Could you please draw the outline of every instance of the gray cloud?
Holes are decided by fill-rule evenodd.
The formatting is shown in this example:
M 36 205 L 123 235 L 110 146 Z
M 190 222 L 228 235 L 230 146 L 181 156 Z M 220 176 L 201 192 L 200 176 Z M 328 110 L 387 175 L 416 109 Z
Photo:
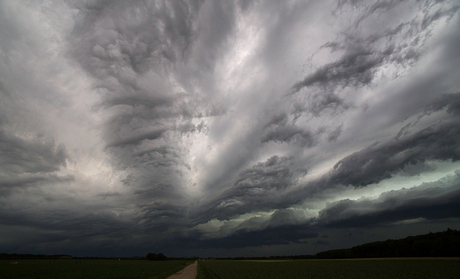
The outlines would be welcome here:
M 157 130 L 159 131 L 155 131 L 137 136 L 131 137 L 132 138 L 122 139 L 120 140 L 109 144 L 107 147 L 122 147 L 128 145 L 134 145 L 138 144 L 144 140 L 154 140 L 160 138 L 165 131 L 166 130 Z
M 10 230 L 24 236 L 20 241 L 7 243 L 2 243 L 6 249 L 12 249 L 12 246 L 20 246 L 28 250 L 19 252 L 25 253 L 31 251 L 43 249 L 47 247 L 51 250 L 55 248 L 60 251 L 69 249 L 73 253 L 85 248 L 89 250 L 95 249 L 105 249 L 108 247 L 118 248 L 117 241 L 131 232 L 128 228 L 133 226 L 132 222 L 118 218 L 110 212 L 86 213 L 82 213 L 74 215 L 69 212 L 46 212 L 28 212 L 27 216 L 20 214 L 9 214 L 4 209 L 0 217 L 1 222 L 6 230 Z M 25 226 L 28 227 L 27 231 L 22 230 Z
M 447 8 L 443 7 L 433 12 L 425 6 L 432 6 L 432 3 L 420 3 L 419 8 L 424 15 L 423 19 L 416 16 L 393 27 L 385 29 L 376 26 L 372 33 L 368 35 L 364 35 L 354 30 L 359 30 L 364 21 L 378 14 L 382 14 L 400 5 L 404 1 L 379 1 L 369 4 L 359 1 L 340 1 L 336 11 L 349 4 L 356 7 L 365 7 L 366 11 L 357 19 L 355 28 L 344 30 L 339 39 L 334 41 L 330 41 L 323 45 L 322 48 L 330 49 L 332 53 L 338 52 L 342 53 L 336 61 L 323 65 L 292 86 L 289 94 L 294 94 L 305 88 L 319 87 L 320 93 L 310 90 L 305 94 L 309 97 L 308 106 L 294 106 L 293 113 L 298 117 L 305 112 L 309 112 L 318 117 L 326 108 L 334 112 L 341 112 L 354 107 L 352 103 L 345 102 L 343 98 L 334 92 L 350 87 L 355 89 L 371 85 L 375 78 L 377 73 L 382 71 L 383 67 L 391 66 L 402 69 L 412 67 L 419 59 L 423 51 L 423 45 L 430 35 L 430 31 L 434 22 L 443 19 L 449 20 L 458 12 L 458 6 Z M 417 38 L 409 42 L 404 41 L 408 36 Z
M 369 84 L 373 79 L 375 68 L 381 65 L 386 57 L 392 53 L 392 49 L 385 50 L 384 52 L 378 53 L 374 53 L 368 50 L 362 49 L 358 49 L 345 55 L 338 61 L 324 66 L 305 78 L 304 80 L 296 84 L 292 88 L 293 92 L 297 92 L 304 87 L 308 87 L 316 84 L 324 86 L 331 84 L 335 87 L 338 86 L 344 87 L 349 85 L 354 86 Z
M 259 187 L 267 189 L 272 188 L 284 188 L 288 186 L 292 183 L 292 179 L 294 179 L 295 172 L 291 172 L 292 159 L 284 157 L 273 156 L 264 163 L 259 163 L 251 168 L 240 173 L 239 179 L 235 181 L 235 187 Z M 302 175 L 306 174 L 306 170 L 298 170 L 298 174 Z
M 103 89 L 103 98 L 100 109 L 120 109 L 120 113 L 116 113 L 107 128 L 108 146 L 116 146 L 138 144 L 144 139 L 151 140 L 158 139 L 165 130 L 174 130 L 174 123 L 182 117 L 188 118 L 207 115 L 206 111 L 196 112 L 197 105 L 185 92 L 174 92 L 169 82 L 165 80 L 162 71 L 177 61 L 185 60 L 195 39 L 198 26 L 196 22 L 201 2 L 190 2 L 160 3 L 156 5 L 148 1 L 137 1 L 128 5 L 122 1 L 116 1 L 109 4 L 97 1 L 89 4 L 79 4 L 79 12 L 72 36 L 73 43 L 70 53 L 82 65 L 84 69 L 98 80 L 98 88 Z M 129 135 L 126 139 L 115 139 L 116 135 L 133 123 L 133 128 L 142 129 L 156 127 L 155 131 L 136 136 Z M 128 113 L 121 113 L 123 106 L 131 107 Z
M 320 239 L 315 241 L 311 244 L 316 245 L 329 245 L 330 243 L 329 241 Z
M 421 28 L 426 28 L 435 21 L 441 19 L 445 17 L 449 20 L 459 11 L 460 7 L 459 5 L 455 5 L 455 6 L 445 9 L 441 8 L 436 10 L 434 13 L 430 14 L 425 14 L 425 15 L 421 24 Z
M 312 147 L 315 143 L 314 138 L 314 134 L 309 131 L 304 130 L 298 127 L 291 125 L 287 125 L 285 126 L 279 126 L 267 129 L 270 130 L 263 136 L 261 140 L 263 143 L 272 141 L 280 143 L 286 142 L 303 147 Z
M 249 232 L 241 231 L 231 236 L 218 241 L 218 246 L 226 248 L 248 247 L 255 247 L 265 245 L 275 245 L 295 243 L 302 243 L 299 239 L 313 238 L 318 236 L 318 233 L 310 229 L 303 226 L 283 226 L 285 227 L 271 228 L 260 231 L 255 231 Z
M 331 132 L 328 136 L 328 141 L 336 141 L 342 132 L 343 128 L 343 125 L 341 125 L 339 126 Z
M 0 164 L 4 170 L 15 173 L 46 173 L 56 171 L 58 170 L 60 166 L 65 166 L 67 157 L 65 149 L 62 145 L 56 146 L 54 142 L 45 138 L 38 138 L 30 140 L 25 140 L 10 134 L 3 130 L 0 130 L 0 149 L 2 152 L 2 160 Z
M 382 193 L 377 199 L 373 200 L 366 199 L 360 200 L 342 200 L 331 204 L 321 211 L 315 222 L 322 226 L 328 226 L 341 227 L 345 226 L 356 227 L 363 227 L 394 223 L 394 222 L 420 218 L 431 219 L 440 219 L 453 217 L 457 217 L 460 212 L 460 205 L 458 201 L 460 193 L 459 175 L 458 170 L 455 175 L 436 182 L 428 183 L 423 184 L 417 187 Z
M 299 118 L 304 113 L 311 113 L 313 116 L 318 117 L 324 112 L 330 111 L 334 114 L 342 112 L 349 109 L 353 107 L 352 105 L 347 103 L 346 101 L 339 96 L 333 93 L 327 93 L 323 94 L 312 94 L 308 96 L 307 102 L 295 102 L 293 105 L 293 109 L 291 113 L 293 114 L 295 118 Z
M 177 247 L 177 246 L 195 249 L 200 248 L 206 249 L 215 248 L 220 248 L 231 249 L 247 247 L 260 247 L 264 245 L 285 245 L 294 243 L 295 244 L 306 243 L 300 239 L 314 238 L 318 236 L 317 232 L 307 227 L 303 226 L 287 225 L 289 226 L 277 227 L 272 227 L 256 231 L 240 230 L 230 236 L 217 239 L 195 240 L 195 238 L 187 238 L 177 243 L 169 243 L 165 246 L 172 247 L 170 246 Z
M 239 177 L 235 182 L 233 187 L 229 189 L 201 209 L 196 213 L 198 220 L 208 220 L 213 218 L 226 219 L 236 215 L 257 210 L 267 210 L 271 208 L 278 208 L 284 206 L 285 202 L 285 192 L 296 183 L 298 179 L 302 177 L 307 173 L 306 169 L 296 167 L 292 158 L 273 156 L 265 162 L 256 164 L 250 168 L 240 172 Z
M 140 74 L 150 70 L 155 63 L 167 60 L 173 62 L 184 57 L 193 40 L 196 30 L 195 20 L 200 6 L 200 1 L 190 2 L 179 1 L 171 4 L 161 3 L 157 5 L 148 1 L 137 1 L 128 5 L 122 1 L 115 1 L 108 4 L 104 1 L 97 1 L 90 3 L 78 4 L 81 12 L 78 17 L 76 26 L 73 33 L 77 42 L 77 48 L 73 50 L 90 71 L 97 76 L 105 74 L 113 75 L 123 84 L 123 76 L 116 71 L 97 71 L 97 69 L 110 69 L 109 65 L 116 65 L 130 68 L 136 73 Z M 87 56 L 88 52 L 95 54 Z M 124 84 L 129 85 L 129 81 Z
M 300 225 L 305 224 L 305 220 L 307 219 L 303 213 L 295 210 L 289 209 L 278 209 L 271 215 L 267 225 L 269 227 L 280 227 L 292 225 Z
M 187 61 L 200 30 L 198 14 L 203 3 L 199 1 L 186 1 L 154 3 L 150 1 L 136 1 L 128 5 L 122 1 L 109 2 L 97 1 L 92 3 L 76 4 L 79 10 L 71 39 L 73 43 L 69 52 L 72 57 L 78 61 L 84 70 L 96 79 L 97 87 L 103 99 L 95 109 L 111 115 L 104 128 L 104 134 L 107 150 L 113 160 L 113 165 L 130 173 L 122 183 L 131 189 L 137 204 L 143 228 L 155 227 L 157 223 L 163 226 L 172 226 L 184 216 L 184 210 L 174 210 L 186 197 L 182 196 L 183 182 L 175 176 L 190 168 L 183 158 L 186 154 L 180 146 L 181 137 L 188 133 L 201 132 L 203 125 L 199 129 L 189 120 L 220 114 L 219 108 L 207 102 L 185 88 L 180 88 L 169 79 L 173 65 Z M 146 202 L 150 199 L 157 202 Z
M 403 137 L 376 144 L 341 159 L 328 174 L 301 187 L 293 188 L 292 191 L 287 191 L 286 185 L 292 185 L 295 174 L 290 171 L 295 166 L 289 158 L 272 157 L 264 163 L 260 163 L 240 173 L 240 178 L 232 189 L 227 191 L 215 201 L 204 207 L 206 211 L 200 211 L 201 222 L 214 218 L 226 219 L 236 215 L 255 210 L 264 210 L 268 208 L 282 208 L 299 203 L 305 198 L 309 198 L 326 189 L 340 185 L 351 185 L 357 187 L 365 186 L 385 180 L 397 174 L 413 176 L 434 169 L 425 162 L 434 160 L 449 161 L 458 161 L 458 120 L 453 119 L 425 128 Z M 432 105 L 422 109 L 422 115 L 431 112 L 444 110 L 451 115 L 456 115 L 455 104 L 456 94 L 446 94 L 435 100 Z M 269 224 L 276 224 L 282 220 L 290 224 L 306 222 L 306 218 L 293 215 L 288 211 L 280 211 L 273 215 L 269 223 L 257 224 L 258 228 L 265 227 Z M 287 124 L 287 115 L 275 115 L 267 125 Z M 297 175 L 304 176 L 307 172 L 300 169 Z M 213 212 L 208 215 L 201 215 L 205 212 Z M 278 189 L 274 195 L 273 189 Z
M 460 112 L 460 92 L 456 92 L 458 93 L 444 94 L 436 99 L 425 107 L 425 110 L 427 114 L 442 110 L 446 108 L 447 113 L 451 114 L 455 116 L 458 116 Z
M 72 176 L 61 176 L 56 173 L 61 167 L 65 167 L 68 156 L 65 148 L 61 145 L 56 145 L 53 140 L 37 135 L 31 139 L 23 139 L 0 127 L 0 161 L 0 194 L 8 194 L 15 188 L 40 185 L 46 183 L 66 182 L 74 180 Z
M 388 178 L 402 170 L 405 166 L 412 165 L 429 160 L 458 161 L 460 158 L 458 147 L 460 143 L 458 140 L 460 131 L 457 127 L 459 123 L 455 121 L 451 123 L 442 125 L 437 125 L 423 129 L 403 139 L 395 139 L 384 143 L 369 147 L 344 158 L 335 165 L 331 173 L 331 182 L 347 185 L 360 186 L 365 186 Z

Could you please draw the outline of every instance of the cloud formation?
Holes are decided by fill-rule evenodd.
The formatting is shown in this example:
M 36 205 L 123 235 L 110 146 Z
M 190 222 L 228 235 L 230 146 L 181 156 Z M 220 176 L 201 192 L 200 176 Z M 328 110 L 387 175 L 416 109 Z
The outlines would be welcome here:
M 66 253 L 78 255 L 142 255 L 148 252 L 162 252 L 168 255 L 226 256 L 230 255 L 306 254 L 340 247 L 344 236 L 362 235 L 361 241 L 391 238 L 400 225 L 400 237 L 458 225 L 458 196 L 460 84 L 459 5 L 454 1 L 319 1 L 315 2 L 199 1 L 78 1 L 54 0 L 47 3 L 0 0 L 0 244 L 4 252 L 37 253 Z
M 320 211 L 318 217 L 315 221 L 324 226 L 332 226 L 337 227 L 344 226 L 359 227 L 374 226 L 380 224 L 387 224 L 399 221 L 421 219 L 431 219 L 454 218 L 458 216 L 460 208 L 458 203 L 459 189 L 459 176 L 458 171 L 454 175 L 438 181 L 430 183 L 425 183 L 417 187 L 387 192 L 382 193 L 377 199 L 373 200 L 368 199 L 356 200 L 347 199 L 332 203 L 324 209 Z

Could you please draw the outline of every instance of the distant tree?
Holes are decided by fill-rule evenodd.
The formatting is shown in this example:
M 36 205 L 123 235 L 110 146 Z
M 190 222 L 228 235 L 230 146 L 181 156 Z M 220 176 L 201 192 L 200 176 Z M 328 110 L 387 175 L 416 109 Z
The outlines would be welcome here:
M 167 258 L 163 253 L 159 253 L 157 256 L 159 261 L 162 261 L 167 259 Z
M 157 257 L 156 253 L 148 253 L 146 256 L 147 260 L 152 261 L 158 260 L 157 259 L 158 255 Z
M 444 232 L 431 233 L 423 235 L 410 236 L 403 239 L 395 240 L 390 240 L 373 242 L 357 246 L 347 249 L 331 250 L 318 253 L 314 256 L 317 258 L 365 258 L 392 257 L 460 257 L 460 231 L 454 230 L 449 228 Z
M 148 253 L 146 256 L 147 260 L 152 261 L 160 261 L 167 260 L 167 257 L 162 253 L 157 254 L 155 253 Z

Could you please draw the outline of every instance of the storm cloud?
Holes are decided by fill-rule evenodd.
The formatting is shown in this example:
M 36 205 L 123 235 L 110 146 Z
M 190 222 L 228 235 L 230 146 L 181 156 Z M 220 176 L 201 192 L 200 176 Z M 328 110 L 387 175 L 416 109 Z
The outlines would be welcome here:
M 139 0 L 128 2 L 115 0 L 34 2 L 3 0 L 0 4 L 0 247 L 7 253 L 66 253 L 76 255 L 144 255 L 149 252 L 162 252 L 169 256 L 249 256 L 281 254 L 307 254 L 367 241 L 459 227 L 458 174 L 460 155 L 460 68 L 459 10 L 457 1 L 161 1 Z
M 315 221 L 325 226 L 354 226 L 361 227 L 372 226 L 400 222 L 408 220 L 424 220 L 450 218 L 458 217 L 460 210 L 460 206 L 458 202 L 459 193 L 459 175 L 457 171 L 453 176 L 450 176 L 437 182 L 425 183 L 417 187 L 406 189 L 396 190 L 382 193 L 377 199 L 370 199 L 354 200 L 346 199 L 330 204 L 324 209 L 320 211 L 318 217 Z

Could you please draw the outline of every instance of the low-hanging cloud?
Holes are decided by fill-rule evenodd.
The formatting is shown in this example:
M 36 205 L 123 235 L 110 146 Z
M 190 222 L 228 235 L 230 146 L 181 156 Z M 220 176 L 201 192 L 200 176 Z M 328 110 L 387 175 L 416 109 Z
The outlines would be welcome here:
M 308 172 L 303 168 L 296 168 L 292 158 L 274 156 L 265 161 L 253 166 L 239 173 L 239 177 L 235 182 L 233 187 L 224 192 L 208 204 L 196 214 L 199 215 L 198 220 L 209 220 L 214 218 L 223 219 L 227 219 L 236 215 L 259 210 L 268 210 L 271 208 L 279 208 L 284 206 L 286 202 L 284 196 L 298 181 L 302 177 Z
M 436 219 L 453 218 L 457 217 L 460 212 L 460 205 L 458 201 L 460 193 L 459 182 L 459 174 L 458 171 L 452 176 L 446 177 L 445 179 L 430 183 L 426 183 L 416 187 L 383 193 L 375 200 L 370 199 L 354 200 L 347 199 L 338 201 L 330 204 L 320 212 L 314 222 L 322 226 L 341 227 L 365 227 L 379 225 L 389 224 L 401 221 L 421 218 L 429 220 Z
M 459 161 L 460 155 L 458 147 L 460 143 L 458 140 L 460 131 L 456 120 L 450 123 L 442 125 L 436 125 L 421 130 L 402 139 L 394 139 L 384 143 L 369 147 L 346 157 L 341 160 L 336 164 L 331 172 L 330 182 L 346 185 L 350 185 L 358 187 L 380 182 L 399 172 L 405 167 L 409 165 L 413 165 L 431 160 L 452 161 Z

